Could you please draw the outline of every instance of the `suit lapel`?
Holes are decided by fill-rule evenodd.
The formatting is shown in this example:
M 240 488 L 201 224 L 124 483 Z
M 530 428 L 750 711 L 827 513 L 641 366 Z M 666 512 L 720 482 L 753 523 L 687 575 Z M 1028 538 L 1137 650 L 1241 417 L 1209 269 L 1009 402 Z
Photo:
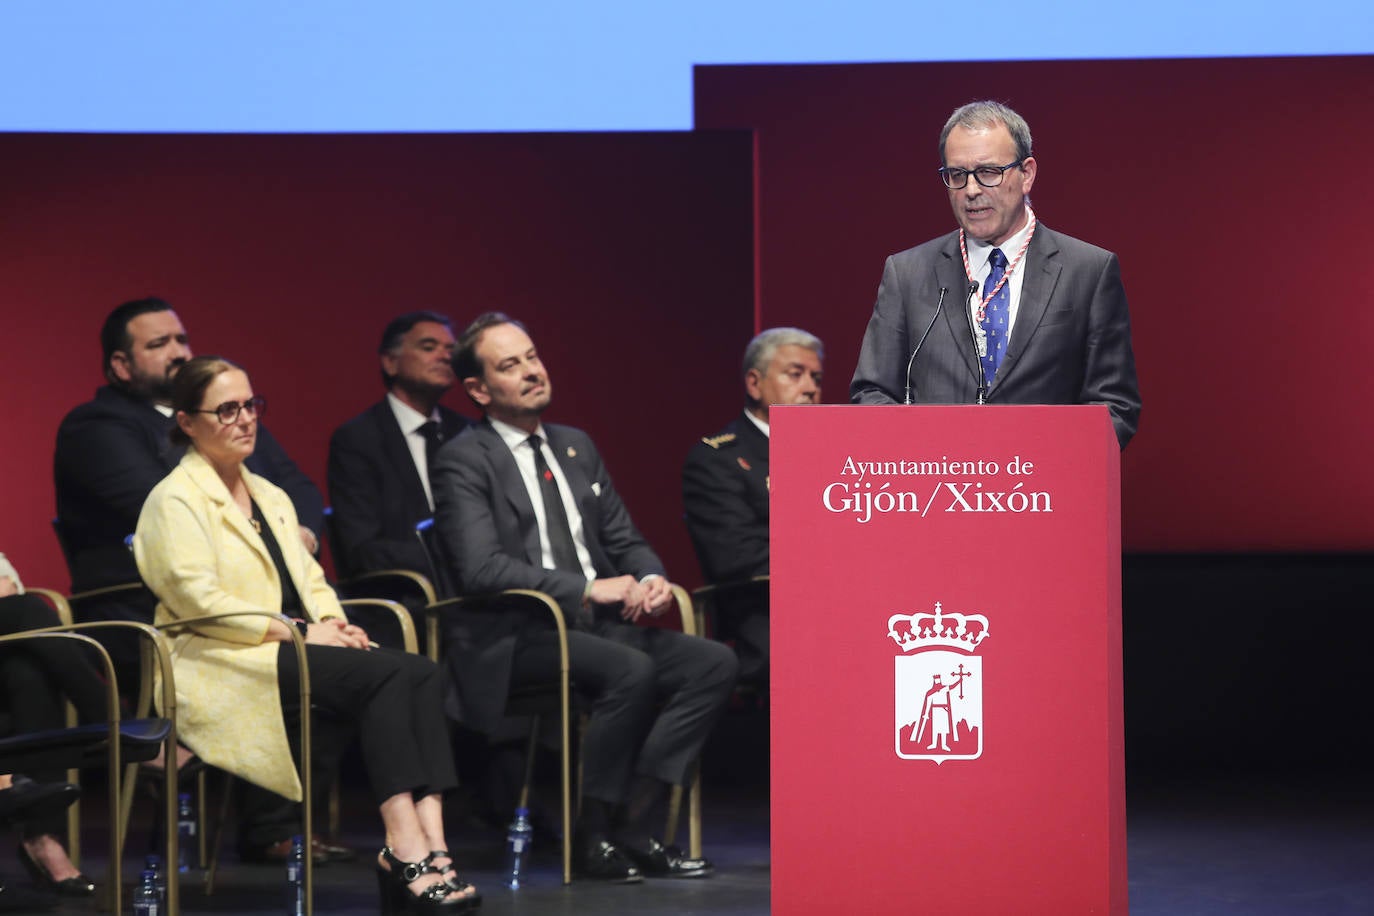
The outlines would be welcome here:
M 597 570 L 608 570 L 612 567 L 599 541 L 599 495 L 593 488 L 593 481 L 587 474 L 583 460 L 586 456 L 579 454 L 563 427 L 545 425 L 544 429 L 548 437 L 550 447 L 567 483 L 581 519 L 582 539 Z
M 481 440 L 501 492 L 516 520 L 517 528 L 521 534 L 527 561 L 542 567 L 542 553 L 536 516 L 524 481 L 510 449 L 500 435 L 489 422 L 484 420 L 478 427 L 477 432 L 482 436 Z
M 1043 226 L 1039 226 L 1026 253 L 1025 271 L 1015 323 L 1012 330 L 1011 343 L 1000 367 L 996 379 L 990 387 L 990 392 L 998 390 L 1012 373 L 1045 314 L 1063 266 L 1057 260 L 1058 245 L 1051 232 Z
M 548 435 L 550 448 L 570 488 L 574 502 L 580 512 L 585 516 L 590 506 L 594 511 L 594 503 L 588 502 L 595 499 L 595 494 L 592 489 L 591 482 L 577 458 L 576 450 L 570 445 L 561 428 L 545 426 L 545 430 Z M 584 531 L 589 527 L 584 523 Z
M 226 487 L 211 465 L 198 452 L 190 451 L 184 465 L 192 480 L 215 505 L 225 527 L 246 543 L 275 577 L 274 565 L 261 538 L 253 528 L 250 520 L 234 504 Z
M 389 402 L 385 399 L 374 407 L 374 418 L 380 429 L 383 452 L 390 466 L 405 468 L 403 476 L 408 514 L 422 516 L 432 512 L 421 480 L 408 444 Z
M 936 264 L 936 273 L 939 287 L 947 290 L 944 306 L 944 316 L 948 330 L 956 344 L 956 349 L 971 375 L 975 380 L 981 377 L 970 328 L 970 312 L 969 281 L 964 271 L 962 259 L 958 246 L 958 232 L 949 236 Z

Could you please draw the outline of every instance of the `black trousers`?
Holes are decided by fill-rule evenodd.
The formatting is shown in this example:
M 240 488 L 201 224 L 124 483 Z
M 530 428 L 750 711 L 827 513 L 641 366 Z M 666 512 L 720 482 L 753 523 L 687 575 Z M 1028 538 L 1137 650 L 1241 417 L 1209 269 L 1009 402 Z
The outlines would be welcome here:
M 17 734 L 63 728 L 65 724 L 65 703 L 70 699 L 82 722 L 104 722 L 107 718 L 106 685 L 87 657 L 85 647 L 76 641 L 55 638 L 33 640 L 6 645 L 0 652 L 0 702 L 9 716 L 8 733 Z M 61 621 L 42 598 L 25 594 L 0 598 L 0 633 L 8 634 L 60 625 Z M 65 815 L 60 813 L 51 817 L 29 820 L 24 827 L 24 838 L 60 833 L 65 823 Z M 65 770 L 44 770 L 24 774 L 40 782 L 65 780 Z
M 579 693 L 592 700 L 591 715 L 582 739 L 583 794 L 610 804 L 624 803 L 633 775 L 649 776 L 671 785 L 684 784 L 733 688 L 739 667 L 735 654 L 723 644 L 669 630 L 601 620 L 589 631 L 573 630 L 568 632 L 570 675 Z M 557 670 L 558 653 L 556 632 L 539 630 L 519 637 L 512 666 L 512 687 L 544 682 Z
M 439 667 L 424 657 L 382 647 L 367 651 L 328 646 L 306 645 L 311 690 L 313 775 L 332 773 L 348 737 L 356 730 L 373 791 L 379 803 L 406 791 L 418 799 L 426 795 L 447 792 L 458 785 L 443 710 L 442 680 Z M 298 686 L 299 673 L 295 651 L 290 643 L 283 643 L 278 658 L 278 680 L 282 695 L 283 714 L 293 753 L 299 766 L 298 727 L 300 712 Z
M 741 677 L 751 681 L 760 681 L 767 684 L 769 665 L 769 646 L 770 620 L 768 612 L 766 610 L 742 615 L 734 622 L 733 632 L 736 643 L 736 650 L 740 658 Z

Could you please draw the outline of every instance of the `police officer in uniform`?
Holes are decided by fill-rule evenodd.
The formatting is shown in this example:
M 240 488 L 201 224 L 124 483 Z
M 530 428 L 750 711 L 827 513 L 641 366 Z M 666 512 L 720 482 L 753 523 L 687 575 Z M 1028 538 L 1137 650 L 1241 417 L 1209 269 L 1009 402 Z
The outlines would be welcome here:
M 779 404 L 816 404 L 821 398 L 823 343 L 814 335 L 800 329 L 786 327 L 763 330 L 747 346 L 742 364 L 746 408 L 718 434 L 703 438 L 690 449 L 683 470 L 683 496 L 686 522 L 706 581 L 711 585 L 738 582 L 769 574 L 769 408 Z M 760 588 L 718 602 L 717 637 L 733 641 L 741 659 L 741 679 L 766 679 L 768 662 L 768 615 L 766 591 Z

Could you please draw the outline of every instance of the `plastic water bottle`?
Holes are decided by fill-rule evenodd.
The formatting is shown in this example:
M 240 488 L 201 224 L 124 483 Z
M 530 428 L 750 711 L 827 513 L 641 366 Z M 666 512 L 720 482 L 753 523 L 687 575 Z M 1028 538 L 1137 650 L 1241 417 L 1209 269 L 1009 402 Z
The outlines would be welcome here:
M 508 847 L 510 855 L 510 865 L 507 884 L 511 889 L 518 889 L 525 874 L 525 866 L 532 839 L 533 830 L 529 819 L 527 807 L 516 808 L 515 818 L 508 828 Z
M 159 911 L 165 911 L 166 903 L 166 875 L 162 865 L 162 859 L 156 854 L 148 854 L 145 859 L 145 870 L 153 873 L 155 886 L 157 890 Z
M 178 821 L 177 825 L 178 841 L 178 859 L 177 866 L 179 872 L 186 873 L 191 870 L 190 861 L 190 849 L 195 846 L 197 824 L 191 803 L 191 798 L 189 794 L 181 793 L 178 799 Z
M 305 916 L 304 859 L 304 845 L 302 835 L 292 836 L 292 842 L 286 865 L 286 911 L 289 916 Z
M 133 911 L 136 916 L 161 916 L 163 909 L 159 901 L 155 873 L 150 870 L 143 870 L 140 885 L 136 888 L 133 898 Z

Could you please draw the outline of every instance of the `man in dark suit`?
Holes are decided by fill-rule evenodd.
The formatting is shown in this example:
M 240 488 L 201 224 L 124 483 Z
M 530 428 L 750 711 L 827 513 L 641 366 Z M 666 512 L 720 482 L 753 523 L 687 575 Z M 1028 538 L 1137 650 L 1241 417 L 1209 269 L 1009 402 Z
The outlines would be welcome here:
M 688 453 L 682 477 L 685 520 L 707 583 L 714 584 L 740 582 L 769 573 L 769 407 L 781 404 L 815 404 L 821 400 L 823 345 L 814 335 L 796 328 L 774 328 L 763 331 L 749 343 L 743 359 L 746 408 L 718 434 L 701 439 Z M 721 597 L 716 604 L 717 638 L 734 639 L 741 662 L 741 678 L 766 678 L 768 662 L 768 610 L 766 590 L 759 588 Z
M 414 533 L 416 523 L 434 514 L 429 465 L 440 444 L 457 436 L 471 421 L 438 402 L 455 382 L 451 363 L 455 342 L 449 318 L 435 312 L 411 312 L 393 319 L 384 329 L 378 352 L 386 395 L 381 401 L 339 427 L 330 439 L 328 485 L 333 514 L 334 558 L 341 577 L 384 569 L 426 570 L 428 564 Z
M 133 556 L 123 541 L 133 532 L 147 493 L 180 461 L 185 448 L 173 446 L 168 435 L 174 425 L 170 403 L 171 378 L 192 355 L 185 328 L 169 303 L 157 297 L 124 302 L 110 313 L 101 330 L 103 369 L 108 384 L 98 389 L 94 399 L 73 409 L 60 423 L 53 460 L 57 513 L 75 592 L 139 580 Z M 259 423 L 256 448 L 246 465 L 288 492 L 300 521 L 300 535 L 308 550 L 315 553 L 323 520 L 323 496 L 268 431 Z M 238 839 L 245 857 L 285 862 L 295 825 L 295 807 L 280 797 L 250 787 Z M 152 623 L 155 601 L 150 594 L 118 595 L 84 610 L 90 619 L 123 619 Z M 96 633 L 112 655 L 124 683 L 138 684 L 139 650 L 137 638 L 123 634 Z M 348 857 L 351 851 L 336 847 L 319 848 L 315 856 Z
M 53 458 L 58 521 L 68 554 L 74 592 L 138 580 L 138 572 L 124 538 L 132 533 L 147 493 L 180 461 L 185 449 L 172 445 L 168 436 L 173 424 L 169 402 L 172 376 L 192 356 L 187 334 L 177 314 L 165 300 L 151 298 L 123 303 L 108 316 L 101 331 L 103 367 L 108 384 L 98 389 L 94 399 L 73 409 L 59 425 Z M 260 427 L 257 446 L 247 465 L 288 492 L 300 518 L 302 541 L 314 553 L 323 520 L 323 500 L 319 491 L 266 430 Z M 145 614 L 131 618 L 151 621 L 151 602 Z
M 591 439 L 578 429 L 541 423 L 552 393 L 549 377 L 524 327 L 497 312 L 480 317 L 462 333 L 454 368 L 470 398 L 484 411 L 486 418 L 440 450 L 435 469 L 436 526 L 446 557 L 463 589 L 478 593 L 518 587 L 546 592 L 558 602 L 566 616 L 572 680 L 593 703 L 582 745 L 582 802 L 575 840 L 575 864 L 581 876 L 633 883 L 644 875 L 686 877 L 708 874 L 711 864 L 659 843 L 646 827 L 649 813 L 673 785 L 683 786 L 735 682 L 738 662 L 726 646 L 665 628 L 633 626 L 641 617 L 659 615 L 673 599 L 661 562 L 634 525 Z M 510 687 L 548 679 L 558 666 L 555 634 L 512 614 L 472 615 L 456 625 L 446 648 L 468 723 L 487 732 L 498 725 Z
M 1126 299 L 1115 254 L 1039 225 L 1028 201 L 1037 170 L 1027 123 L 1010 108 L 995 102 L 973 102 L 955 111 L 941 133 L 942 177 L 960 230 L 888 258 L 851 386 L 851 399 L 857 403 L 1105 404 L 1120 444 L 1123 449 L 1137 429 L 1140 405 Z

